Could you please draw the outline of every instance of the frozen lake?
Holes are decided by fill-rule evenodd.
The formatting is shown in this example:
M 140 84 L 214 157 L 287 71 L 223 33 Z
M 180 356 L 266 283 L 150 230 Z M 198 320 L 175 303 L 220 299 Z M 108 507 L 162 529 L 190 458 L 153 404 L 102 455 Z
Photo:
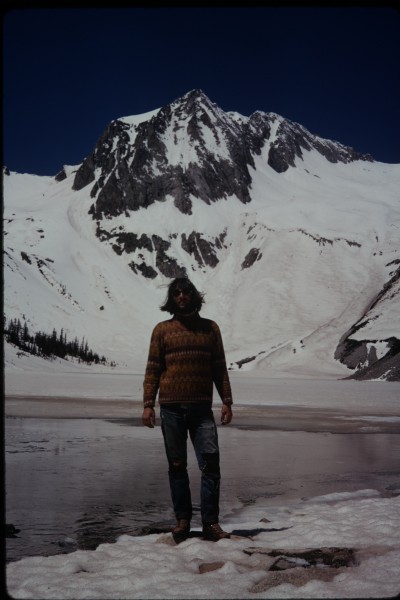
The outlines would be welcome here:
M 269 406 L 273 405 L 348 409 L 360 412 L 373 410 L 382 411 L 396 411 L 400 414 L 400 382 L 368 381 L 361 382 L 348 380 L 288 379 L 270 378 L 251 372 L 230 372 L 234 404 Z M 133 401 L 141 402 L 142 394 L 143 374 L 137 374 L 124 371 L 98 372 L 83 369 L 68 371 L 64 365 L 64 371 L 57 372 L 50 363 L 48 372 L 40 372 L 25 370 L 8 370 L 5 375 L 5 397 L 15 396 L 20 397 L 46 397 L 101 399 L 107 400 L 111 405 L 116 401 L 129 403 Z M 215 396 L 216 404 L 219 399 Z
M 167 475 L 167 467 L 160 427 L 150 430 L 139 426 L 141 406 L 136 394 L 133 400 L 128 400 L 123 388 L 116 386 L 117 379 L 94 376 L 83 375 L 81 379 L 74 377 L 57 397 L 50 382 L 36 389 L 33 378 L 29 396 L 21 390 L 9 389 L 5 408 L 6 520 L 20 530 L 17 537 L 7 539 L 7 560 L 15 560 L 25 556 L 63 553 L 82 548 L 90 549 L 102 542 L 115 540 L 119 534 L 137 532 L 146 526 L 165 526 L 173 522 Z M 221 521 L 241 506 L 251 504 L 259 497 L 268 498 L 271 506 L 309 496 L 371 488 L 385 492 L 400 487 L 400 435 L 399 384 L 295 380 L 285 381 L 232 377 L 236 401 L 233 425 L 219 428 L 222 474 L 221 497 Z M 193 526 L 197 526 L 199 475 L 190 444 L 189 464 L 195 507 Z M 101 387 L 92 385 L 96 377 Z M 218 415 L 218 399 L 214 404 Z

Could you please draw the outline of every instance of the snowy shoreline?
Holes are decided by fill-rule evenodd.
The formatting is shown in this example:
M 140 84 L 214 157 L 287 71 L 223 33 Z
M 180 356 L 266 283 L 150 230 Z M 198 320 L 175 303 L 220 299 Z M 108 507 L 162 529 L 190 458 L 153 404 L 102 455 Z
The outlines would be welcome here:
M 340 493 L 300 500 L 296 503 L 271 509 L 267 500 L 260 499 L 256 504 L 233 513 L 225 521 L 225 528 L 233 533 L 233 538 L 216 543 L 206 542 L 195 535 L 176 547 L 169 534 L 158 533 L 136 537 L 124 534 L 114 543 L 101 544 L 93 551 L 79 550 L 67 555 L 26 558 L 7 565 L 7 590 L 13 598 L 52 599 L 128 599 L 279 598 L 383 598 L 396 596 L 400 590 L 399 564 L 400 546 L 397 535 L 400 523 L 400 497 L 383 498 L 376 491 L 366 489 L 352 494 Z M 323 555 L 339 558 L 335 564 L 323 559 Z M 310 554 L 317 558 L 315 562 L 309 561 Z

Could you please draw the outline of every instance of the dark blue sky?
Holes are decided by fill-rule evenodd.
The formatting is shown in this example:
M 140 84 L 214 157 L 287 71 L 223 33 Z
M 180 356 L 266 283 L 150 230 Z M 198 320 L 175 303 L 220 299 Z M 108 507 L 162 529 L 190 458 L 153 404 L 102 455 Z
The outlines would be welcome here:
M 97 140 L 111 120 L 124 116 L 143 113 L 166 105 L 194 88 L 199 88 L 225 111 L 233 110 L 247 116 L 258 110 L 275 112 L 304 126 L 313 133 L 351 146 L 383 162 L 400 163 L 400 43 L 400 13 L 391 7 L 285 7 L 251 7 L 114 8 L 61 8 L 8 10 L 3 13 L 3 163 L 14 171 L 54 176 L 64 164 L 77 165 L 92 151 Z

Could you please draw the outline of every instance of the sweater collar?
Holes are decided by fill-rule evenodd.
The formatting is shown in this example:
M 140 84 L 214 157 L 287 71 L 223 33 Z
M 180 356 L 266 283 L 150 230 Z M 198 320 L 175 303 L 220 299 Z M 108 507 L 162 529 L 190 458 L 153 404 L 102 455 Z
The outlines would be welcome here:
M 173 318 L 186 325 L 191 325 L 197 322 L 200 318 L 200 316 L 198 310 L 196 310 L 189 313 L 175 313 Z

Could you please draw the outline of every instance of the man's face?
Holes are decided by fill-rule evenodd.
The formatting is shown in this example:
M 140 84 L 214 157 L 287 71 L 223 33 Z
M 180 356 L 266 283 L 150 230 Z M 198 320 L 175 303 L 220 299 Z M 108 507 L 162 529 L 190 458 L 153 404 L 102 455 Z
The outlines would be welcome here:
M 174 302 L 179 312 L 185 312 L 190 311 L 192 302 L 192 294 L 190 289 L 178 287 L 174 292 L 173 296 Z

